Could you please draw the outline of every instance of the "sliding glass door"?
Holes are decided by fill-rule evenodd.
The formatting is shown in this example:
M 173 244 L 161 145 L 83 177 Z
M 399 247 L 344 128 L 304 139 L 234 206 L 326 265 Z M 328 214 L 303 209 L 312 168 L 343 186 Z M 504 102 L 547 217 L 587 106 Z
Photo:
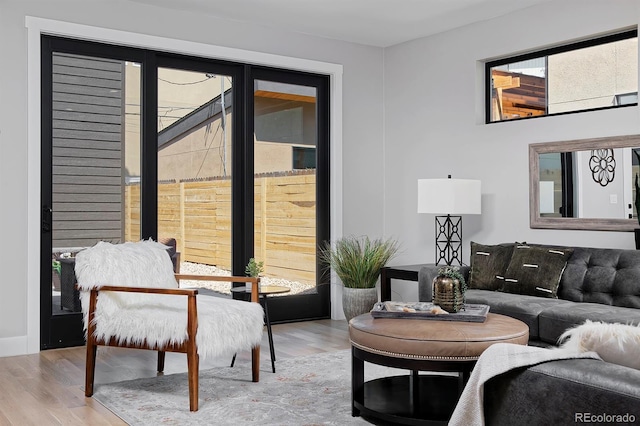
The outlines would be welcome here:
M 253 150 L 254 182 L 254 251 L 256 260 L 264 263 L 266 283 L 290 287 L 291 291 L 271 302 L 270 316 L 277 320 L 328 317 L 329 297 L 328 286 L 317 285 L 323 282 L 319 276 L 320 271 L 317 259 L 318 242 L 328 239 L 327 199 L 322 195 L 328 192 L 328 175 L 327 162 L 322 160 L 328 153 L 326 105 L 326 79 L 280 71 L 261 69 L 253 73 L 253 121 L 254 127 Z
M 44 36 L 42 46 L 42 132 L 41 347 L 48 348 L 82 344 L 81 312 L 75 283 L 74 254 L 98 241 L 121 242 L 152 238 L 173 243 L 180 256 L 175 268 L 188 273 L 245 275 L 245 266 L 252 256 L 265 263 L 264 281 L 290 286 L 289 295 L 273 301 L 270 311 L 273 322 L 329 317 L 329 287 L 319 267 L 316 254 L 318 243 L 329 238 L 328 129 L 328 77 L 227 62 Z M 231 282 L 216 286 L 206 284 L 202 293 L 230 297 Z M 183 282 L 183 286 L 203 285 L 202 282 Z
M 100 241 L 122 242 L 126 231 L 140 239 L 140 209 L 126 213 L 126 187 L 130 174 L 125 159 L 129 157 L 140 159 L 141 141 L 140 123 L 131 117 L 139 117 L 139 106 L 130 106 L 130 98 L 139 96 L 130 89 L 140 86 L 140 73 L 126 73 L 129 67 L 140 68 L 140 63 L 117 55 L 92 55 L 90 51 L 72 49 L 67 42 L 43 38 L 42 74 L 43 78 L 42 103 L 42 148 L 41 301 L 41 347 L 46 348 L 76 345 L 85 342 L 81 324 L 81 308 L 75 283 L 75 253 Z

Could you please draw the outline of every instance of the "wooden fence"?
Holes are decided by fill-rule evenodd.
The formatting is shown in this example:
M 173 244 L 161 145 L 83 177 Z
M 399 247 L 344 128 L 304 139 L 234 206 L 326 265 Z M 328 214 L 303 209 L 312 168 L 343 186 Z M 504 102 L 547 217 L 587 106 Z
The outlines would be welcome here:
M 264 262 L 266 275 L 315 285 L 316 267 L 316 230 L 315 173 L 296 173 L 291 175 L 256 177 L 254 183 L 255 192 L 254 215 L 254 251 L 256 259 Z M 231 180 L 226 179 L 194 182 L 167 183 L 158 185 L 158 237 L 176 237 L 183 261 L 212 265 L 227 270 L 231 270 Z M 125 199 L 125 237 L 127 241 L 139 241 L 140 217 L 140 186 L 126 186 Z

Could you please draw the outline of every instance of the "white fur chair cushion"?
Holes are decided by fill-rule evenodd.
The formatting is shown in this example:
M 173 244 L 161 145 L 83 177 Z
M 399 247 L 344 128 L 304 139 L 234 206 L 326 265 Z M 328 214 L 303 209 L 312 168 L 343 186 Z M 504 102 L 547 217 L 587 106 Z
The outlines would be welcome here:
M 605 361 L 633 368 L 640 369 L 640 325 L 636 326 L 614 323 L 593 322 L 587 319 L 585 323 L 564 332 L 558 340 L 562 342 L 561 347 L 581 352 L 596 352 Z
M 148 345 L 155 346 L 171 343 L 181 343 L 187 339 L 187 296 L 182 296 L 130 293 L 100 292 L 98 298 L 95 315 L 96 337 L 105 340 L 115 337 L 121 342 L 132 343 L 146 341 Z M 150 240 L 117 244 L 101 242 L 77 254 L 75 270 L 81 292 L 85 331 L 87 327 L 89 289 L 106 285 L 163 288 L 179 288 L 174 276 L 172 264 L 164 245 Z M 203 357 L 223 355 L 227 356 L 243 350 L 248 350 L 261 343 L 263 328 L 263 310 L 259 304 L 209 296 L 197 296 L 198 328 L 196 339 L 199 355 Z

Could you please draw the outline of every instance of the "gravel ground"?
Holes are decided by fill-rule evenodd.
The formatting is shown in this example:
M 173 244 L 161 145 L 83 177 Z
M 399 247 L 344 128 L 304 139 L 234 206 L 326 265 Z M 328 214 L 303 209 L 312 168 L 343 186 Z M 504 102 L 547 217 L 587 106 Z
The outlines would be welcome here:
M 180 273 L 185 274 L 215 275 L 224 276 L 231 276 L 230 271 L 220 269 L 214 266 L 189 262 L 181 262 Z M 290 288 L 291 292 L 282 295 L 289 295 L 313 291 L 315 286 L 298 282 L 278 278 L 266 277 L 261 277 L 261 285 L 278 285 Z M 198 281 L 182 280 L 179 285 L 184 288 L 193 287 L 206 288 L 224 294 L 230 294 L 231 282 L 218 282 Z

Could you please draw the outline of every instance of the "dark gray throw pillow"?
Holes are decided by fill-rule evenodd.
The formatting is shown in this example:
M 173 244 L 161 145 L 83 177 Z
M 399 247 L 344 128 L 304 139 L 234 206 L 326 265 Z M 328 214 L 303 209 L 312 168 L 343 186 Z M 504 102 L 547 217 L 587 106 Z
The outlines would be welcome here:
M 552 298 L 557 298 L 558 287 L 567 262 L 573 253 L 573 248 L 555 248 L 521 245 L 515 247 L 506 273 L 502 291 L 512 293 Z
M 515 245 L 516 244 L 510 243 L 495 245 L 482 245 L 471 241 L 471 268 L 468 286 L 471 289 L 493 290 L 491 291 L 500 290 L 503 286 L 504 275 L 509 265 Z

